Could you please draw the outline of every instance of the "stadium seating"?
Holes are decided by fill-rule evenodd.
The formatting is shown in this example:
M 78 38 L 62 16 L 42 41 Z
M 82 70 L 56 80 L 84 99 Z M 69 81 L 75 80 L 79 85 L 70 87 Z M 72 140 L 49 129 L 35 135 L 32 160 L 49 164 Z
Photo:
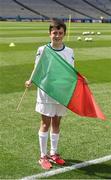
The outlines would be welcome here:
M 111 0 L 103 0 L 105 1 L 97 0 L 89 0 L 89 2 L 93 4 L 106 12 L 111 13 Z
M 0 17 L 15 17 L 19 15 L 22 17 L 36 17 L 36 15 L 32 12 L 26 9 L 25 9 L 17 4 L 11 0 L 6 0 L 4 1 L 0 0 Z M 37 16 L 38 18 L 41 16 Z
M 100 10 L 95 8 L 83 0 L 71 0 L 69 4 L 69 1 L 67 0 L 17 0 L 19 2 L 28 7 L 30 8 L 28 9 L 26 8 L 17 3 L 16 1 L 14 3 L 14 0 L 0 0 L 0 17 L 17 17 L 18 15 L 23 18 L 42 18 L 43 16 L 43 15 L 49 18 L 49 19 L 53 17 L 68 18 L 68 17 L 71 13 L 71 17 L 74 18 L 94 18 L 99 19 L 100 17 L 109 18 L 111 17 L 107 14 L 104 12 L 110 13 L 111 11 L 111 1 L 109 0 L 87 0 L 91 3 L 97 7 L 103 10 L 105 12 L 100 11 Z
M 86 3 L 82 0 L 71 0 L 70 3 L 66 0 L 58 0 L 58 2 L 65 4 L 67 7 L 77 9 L 75 10 L 79 10 L 79 11 L 84 13 L 88 15 L 86 16 L 90 16 L 94 18 L 100 18 L 102 15 L 104 18 L 108 18 L 108 15 L 95 8 L 90 5 Z M 91 0 L 87 0 L 91 3 L 94 4 L 98 7 L 100 5 L 100 1 L 98 0 L 93 0 L 95 1 Z M 105 8 L 106 4 L 106 1 L 104 0 L 103 0 L 101 4 L 102 4 L 102 7 L 99 7 L 103 9 L 101 10 L 105 10 L 107 9 L 103 8 L 103 4 Z M 111 8 L 111 3 L 110 0 L 108 4 L 107 7 L 108 7 L 109 4 L 109 8 Z

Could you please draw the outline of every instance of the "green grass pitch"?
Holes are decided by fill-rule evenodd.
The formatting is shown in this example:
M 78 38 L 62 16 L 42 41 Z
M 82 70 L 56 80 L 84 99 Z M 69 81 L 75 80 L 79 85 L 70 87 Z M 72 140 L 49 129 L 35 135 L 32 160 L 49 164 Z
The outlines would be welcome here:
M 28 91 L 18 113 L 16 109 L 25 88 L 24 83 L 30 76 L 34 63 L 37 48 L 49 42 L 50 40 L 48 36 L 48 27 L 49 23 L 43 22 L 37 23 L 39 22 L 0 22 L 0 179 L 18 179 L 27 176 L 44 172 L 40 167 L 37 162 L 39 158 L 39 151 L 38 134 L 40 119 L 40 115 L 35 112 L 36 91 L 36 87 L 34 86 Z M 89 84 L 98 103 L 107 117 L 107 121 L 102 121 L 98 119 L 80 117 L 69 111 L 67 116 L 62 119 L 59 146 L 59 152 L 65 159 L 68 164 L 81 162 L 105 156 L 111 154 L 111 24 L 91 23 L 89 24 L 71 23 L 69 42 L 65 36 L 64 43 L 74 49 L 75 57 L 75 63 L 77 70 L 87 77 Z M 111 162 L 109 161 L 104 163 L 87 167 L 50 177 L 49 179 L 111 179 Z M 85 31 L 94 32 L 94 35 L 83 36 L 82 33 Z M 92 42 L 87 42 L 83 39 L 86 37 L 91 37 L 93 38 Z M 8 47 L 11 42 L 15 43 L 15 47 Z M 78 42 L 77 37 L 81 36 L 82 40 Z M 97 32 L 101 32 L 101 34 L 97 36 Z M 59 166 L 54 166 L 55 170 Z M 49 143 L 47 147 L 51 147 Z

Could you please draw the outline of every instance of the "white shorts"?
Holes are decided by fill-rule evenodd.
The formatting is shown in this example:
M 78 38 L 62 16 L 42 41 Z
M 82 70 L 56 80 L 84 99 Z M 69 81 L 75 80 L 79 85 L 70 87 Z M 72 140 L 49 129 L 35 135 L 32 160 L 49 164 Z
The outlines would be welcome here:
M 65 116 L 67 111 L 67 108 L 64 106 L 60 104 L 56 104 L 44 103 L 37 103 L 36 106 L 35 111 L 40 113 L 41 114 L 52 117 L 57 116 Z

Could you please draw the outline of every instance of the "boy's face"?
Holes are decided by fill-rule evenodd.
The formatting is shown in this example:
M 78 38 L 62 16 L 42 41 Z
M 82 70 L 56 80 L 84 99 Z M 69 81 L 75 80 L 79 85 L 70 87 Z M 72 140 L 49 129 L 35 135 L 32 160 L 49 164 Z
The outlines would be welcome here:
M 56 45 L 61 45 L 63 39 L 65 35 L 64 30 L 62 27 L 60 29 L 54 28 L 51 30 L 50 34 L 51 42 Z

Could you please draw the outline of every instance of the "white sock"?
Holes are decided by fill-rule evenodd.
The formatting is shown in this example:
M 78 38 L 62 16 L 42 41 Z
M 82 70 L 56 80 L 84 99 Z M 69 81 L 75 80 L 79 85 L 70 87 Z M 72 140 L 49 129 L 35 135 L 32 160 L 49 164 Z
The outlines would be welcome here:
M 59 136 L 59 132 L 58 134 L 52 133 L 50 131 L 50 138 L 51 146 L 50 155 L 54 155 L 56 153 L 58 144 Z
M 47 146 L 48 136 L 48 132 L 43 132 L 39 131 L 38 136 L 39 134 L 39 143 L 40 147 L 41 157 L 43 157 L 47 155 Z

